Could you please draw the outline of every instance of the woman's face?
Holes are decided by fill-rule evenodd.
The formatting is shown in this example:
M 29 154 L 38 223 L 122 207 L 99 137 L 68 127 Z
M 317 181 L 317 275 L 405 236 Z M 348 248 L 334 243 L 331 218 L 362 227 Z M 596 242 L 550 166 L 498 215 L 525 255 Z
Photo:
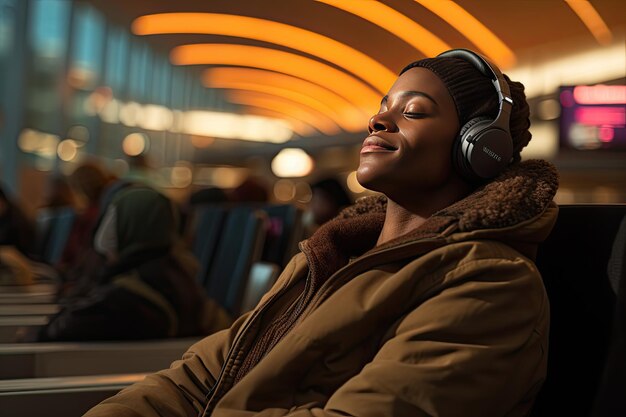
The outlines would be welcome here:
M 360 163 L 357 173 L 357 179 L 366 188 L 384 193 L 390 198 L 394 199 L 407 194 L 408 189 L 417 192 L 439 189 L 449 183 L 453 177 L 458 181 L 458 176 L 452 168 L 451 149 L 459 130 L 459 123 L 454 102 L 443 82 L 428 69 L 417 67 L 407 71 L 400 76 L 383 99 L 378 113 L 370 119 L 369 128 L 370 135 L 364 140 L 360 155 Z

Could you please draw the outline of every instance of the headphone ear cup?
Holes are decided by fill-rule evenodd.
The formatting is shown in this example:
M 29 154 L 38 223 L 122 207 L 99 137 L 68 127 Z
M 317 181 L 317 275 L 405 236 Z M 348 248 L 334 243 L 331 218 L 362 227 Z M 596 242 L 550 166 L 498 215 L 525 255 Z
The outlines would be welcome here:
M 479 178 L 474 171 L 472 167 L 467 153 L 469 146 L 467 140 L 469 136 L 468 133 L 470 129 L 473 131 L 477 130 L 471 128 L 480 124 L 486 126 L 493 121 L 487 117 L 477 117 L 472 119 L 471 119 L 462 126 L 456 141 L 454 143 L 452 153 L 454 167 L 462 177 L 471 182 L 476 182 Z

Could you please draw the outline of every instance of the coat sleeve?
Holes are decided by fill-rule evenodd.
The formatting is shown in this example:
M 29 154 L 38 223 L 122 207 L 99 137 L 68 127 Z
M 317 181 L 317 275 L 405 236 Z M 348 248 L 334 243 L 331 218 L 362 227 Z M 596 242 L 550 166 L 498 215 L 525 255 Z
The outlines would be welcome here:
M 429 416 L 471 416 L 496 417 L 526 415 L 545 375 L 549 307 L 546 294 L 538 271 L 527 259 L 482 259 L 469 262 L 447 273 L 444 287 L 403 317 L 390 332 L 372 361 L 334 392 L 323 407 L 308 405 L 289 410 L 236 411 L 232 417 L 335 417 L 344 416 L 363 417 L 386 416 L 418 417 Z M 231 416 L 227 410 L 219 416 Z
M 207 396 L 217 379 L 236 336 L 254 310 L 239 317 L 229 328 L 208 336 L 189 348 L 180 360 L 173 363 L 169 369 L 148 376 L 142 381 L 134 384 L 89 410 L 83 417 L 170 417 L 197 417 L 205 408 Z M 263 304 L 273 293 L 287 284 L 299 259 L 304 259 L 300 253 L 292 259 L 276 282 L 273 289 L 264 295 L 259 303 Z
M 104 401 L 86 413 L 84 417 L 139 417 L 184 416 L 195 417 L 204 409 L 206 395 L 214 384 L 219 374 L 235 335 L 249 315 L 245 314 L 235 321 L 231 328 L 218 332 L 203 339 L 190 347 L 180 360 L 174 362 L 170 368 L 148 376 L 143 380 L 123 390 L 116 395 Z

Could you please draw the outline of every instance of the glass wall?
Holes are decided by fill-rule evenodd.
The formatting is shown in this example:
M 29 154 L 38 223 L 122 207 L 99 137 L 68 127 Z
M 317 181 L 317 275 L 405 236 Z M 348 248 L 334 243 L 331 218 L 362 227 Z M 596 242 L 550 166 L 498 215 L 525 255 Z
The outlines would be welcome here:
M 17 138 L 23 123 L 23 100 L 22 89 L 24 82 L 25 38 L 26 7 L 25 2 L 18 0 L 0 0 L 0 184 L 10 192 L 15 192 L 17 187 L 17 173 L 19 164 L 18 159 Z
M 88 156 L 96 155 L 119 169 L 119 162 L 128 156 L 123 149 L 124 138 L 136 132 L 145 140 L 145 148 L 158 163 L 174 164 L 180 157 L 184 135 L 176 130 L 180 112 L 185 109 L 202 107 L 213 100 L 207 89 L 201 88 L 200 72 L 172 66 L 165 52 L 153 50 L 145 40 L 130 33 L 129 28 L 107 21 L 98 10 L 83 2 L 70 0 L 0 0 L 0 181 L 13 190 L 24 189 L 23 179 L 33 177 L 22 172 L 67 173 Z

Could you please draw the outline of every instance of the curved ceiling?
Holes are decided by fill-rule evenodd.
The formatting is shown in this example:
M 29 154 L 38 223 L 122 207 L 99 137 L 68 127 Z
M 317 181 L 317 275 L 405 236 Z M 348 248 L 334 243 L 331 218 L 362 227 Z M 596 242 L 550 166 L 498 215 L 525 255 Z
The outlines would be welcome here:
M 365 130 L 368 116 L 377 109 L 380 98 L 392 83 L 398 71 L 408 62 L 438 53 L 449 48 L 468 48 L 484 53 L 507 72 L 530 61 L 536 62 L 583 48 L 594 48 L 611 42 L 613 32 L 624 33 L 623 2 L 614 0 L 520 1 L 510 2 L 498 0 L 388 0 L 378 1 L 348 0 L 175 0 L 83 0 L 104 12 L 108 19 L 117 22 L 168 55 L 174 65 L 193 65 L 205 69 L 203 80 L 205 87 L 231 91 L 222 96 L 239 106 L 241 112 L 269 115 L 284 118 L 299 136 L 359 134 Z

